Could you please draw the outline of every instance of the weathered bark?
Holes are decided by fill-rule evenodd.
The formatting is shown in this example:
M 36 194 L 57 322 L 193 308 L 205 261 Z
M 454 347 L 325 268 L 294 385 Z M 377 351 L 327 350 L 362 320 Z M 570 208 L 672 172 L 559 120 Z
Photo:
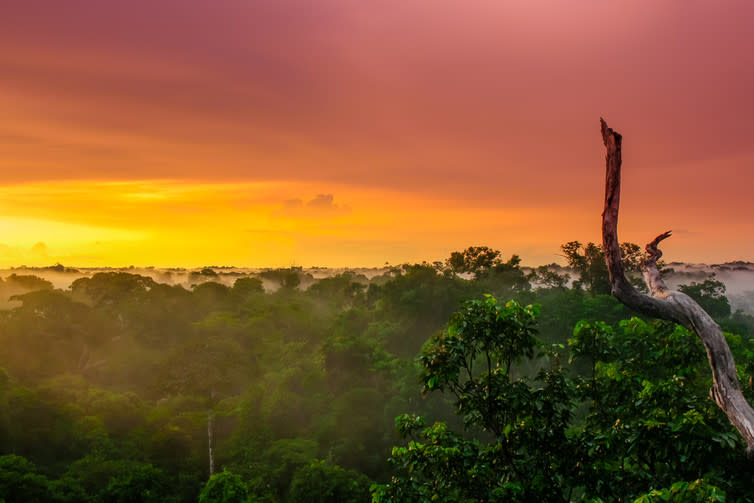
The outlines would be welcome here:
M 208 412 L 207 433 L 208 437 L 208 454 L 209 474 L 210 478 L 215 473 L 214 460 L 214 427 L 215 415 L 213 409 L 209 409 Z
M 719 326 L 695 301 L 683 293 L 669 290 L 663 281 L 656 263 L 662 254 L 658 247 L 659 242 L 671 236 L 669 231 L 659 235 L 646 246 L 647 255 L 642 265 L 644 278 L 650 290 L 651 296 L 643 294 L 634 288 L 626 278 L 622 263 L 617 228 L 620 197 L 622 136 L 614 131 L 601 118 L 601 128 L 603 141 L 607 150 L 606 159 L 606 182 L 602 229 L 603 243 L 613 294 L 625 305 L 645 315 L 676 322 L 695 332 L 701 340 L 706 350 L 713 377 L 712 397 L 747 443 L 747 456 L 754 459 L 754 412 L 741 393 L 732 354 Z

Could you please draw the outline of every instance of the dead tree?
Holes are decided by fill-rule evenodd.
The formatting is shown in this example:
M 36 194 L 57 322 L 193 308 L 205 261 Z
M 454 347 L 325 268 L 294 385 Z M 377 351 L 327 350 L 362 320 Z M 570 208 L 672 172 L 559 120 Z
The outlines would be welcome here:
M 605 197 L 602 226 L 603 244 L 613 293 L 621 302 L 638 312 L 647 316 L 673 321 L 695 332 L 705 347 L 712 372 L 713 384 L 710 394 L 719 407 L 725 412 L 733 426 L 737 429 L 747 444 L 747 456 L 754 459 L 754 412 L 742 394 L 737 377 L 734 359 L 720 327 L 693 299 L 683 293 L 669 290 L 663 281 L 657 265 L 662 253 L 658 248 L 659 242 L 669 237 L 670 231 L 661 234 L 645 246 L 647 253 L 642 264 L 643 275 L 652 296 L 646 295 L 636 290 L 626 278 L 622 262 L 617 230 L 620 195 L 621 169 L 621 149 L 622 135 L 612 130 L 601 118 L 601 131 L 606 151 L 606 176 Z

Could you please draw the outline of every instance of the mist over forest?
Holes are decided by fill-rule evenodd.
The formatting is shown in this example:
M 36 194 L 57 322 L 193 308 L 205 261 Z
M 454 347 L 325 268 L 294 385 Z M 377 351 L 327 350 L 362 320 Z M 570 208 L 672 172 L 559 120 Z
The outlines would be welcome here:
M 21 266 L 0 270 L 0 279 L 11 279 L 0 286 L 0 305 L 6 308 L 19 303 L 9 300 L 11 296 L 35 289 L 40 285 L 33 281 L 15 280 L 11 276 L 32 276 L 49 282 L 56 289 L 68 289 L 75 280 L 100 273 L 121 272 L 149 277 L 156 282 L 190 289 L 201 283 L 213 282 L 232 287 L 236 280 L 243 277 L 257 278 L 261 280 L 263 289 L 269 293 L 281 288 L 285 271 L 294 271 L 298 279 L 297 289 L 305 290 L 321 279 L 346 274 L 354 276 L 358 281 L 367 284 L 375 277 L 388 275 L 398 266 L 329 268 L 325 267 L 257 268 L 226 266 L 208 266 L 196 268 L 121 267 L 66 267 L 60 263 L 46 267 L 33 267 Z M 674 289 L 683 284 L 699 283 L 712 278 L 724 284 L 727 297 L 734 312 L 739 310 L 754 314 L 754 262 L 734 261 L 720 264 L 709 264 L 674 262 L 667 264 L 663 276 L 668 286 Z M 578 272 L 567 265 L 554 263 L 547 266 L 550 270 L 568 277 L 568 285 L 578 278 Z M 520 266 L 521 270 L 536 284 L 536 267 Z M 461 273 L 461 277 L 468 279 L 472 278 L 472 273 Z M 443 264 L 434 260 L 433 265 Z
M 113 502 L 140 501 L 208 502 L 567 501 L 711 501 L 747 501 L 753 488 L 743 442 L 708 395 L 711 377 L 701 342 L 681 326 L 640 316 L 611 297 L 603 251 L 597 245 L 572 242 L 561 246 L 567 265 L 522 267 L 520 257 L 478 245 L 451 254 L 446 260 L 366 269 L 205 267 L 193 269 L 47 267 L 10 269 L 0 272 L 0 501 Z M 752 400 L 754 368 L 753 264 L 736 262 L 717 265 L 669 263 L 664 266 L 667 282 L 697 300 L 723 328 L 735 356 L 745 395 Z M 640 284 L 637 252 L 624 257 L 631 279 Z

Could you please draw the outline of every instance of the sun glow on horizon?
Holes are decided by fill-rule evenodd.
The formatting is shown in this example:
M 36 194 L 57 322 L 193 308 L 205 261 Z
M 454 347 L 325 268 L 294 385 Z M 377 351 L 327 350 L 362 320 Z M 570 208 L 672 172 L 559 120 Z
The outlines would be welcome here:
M 58 262 L 74 266 L 116 266 L 139 265 L 197 267 L 208 264 L 267 267 L 283 267 L 292 265 L 347 266 L 379 266 L 383 263 L 443 259 L 448 252 L 475 243 L 504 243 L 504 253 L 524 253 L 545 242 L 531 230 L 547 220 L 552 212 L 547 209 L 506 209 L 478 207 L 454 199 L 422 198 L 401 192 L 335 185 L 321 186 L 287 182 L 231 183 L 189 183 L 170 180 L 120 181 L 54 182 L 0 186 L 0 266 L 32 265 L 37 266 Z

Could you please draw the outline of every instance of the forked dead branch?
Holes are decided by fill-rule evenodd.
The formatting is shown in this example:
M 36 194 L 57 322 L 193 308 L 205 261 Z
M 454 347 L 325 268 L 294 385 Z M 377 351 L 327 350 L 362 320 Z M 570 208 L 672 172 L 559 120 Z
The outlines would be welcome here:
M 626 278 L 622 262 L 617 230 L 620 196 L 621 170 L 621 150 L 622 136 L 613 130 L 601 118 L 601 131 L 606 150 L 606 175 L 605 198 L 602 227 L 603 245 L 613 293 L 622 303 L 644 315 L 676 322 L 695 332 L 702 342 L 706 350 L 713 377 L 712 397 L 747 443 L 747 456 L 754 459 L 754 411 L 742 394 L 737 377 L 734 359 L 720 327 L 697 303 L 686 294 L 668 289 L 662 279 L 656 263 L 662 254 L 658 247 L 659 243 L 672 235 L 669 231 L 659 235 L 646 246 L 647 254 L 642 264 L 643 274 L 652 296 L 637 291 Z

